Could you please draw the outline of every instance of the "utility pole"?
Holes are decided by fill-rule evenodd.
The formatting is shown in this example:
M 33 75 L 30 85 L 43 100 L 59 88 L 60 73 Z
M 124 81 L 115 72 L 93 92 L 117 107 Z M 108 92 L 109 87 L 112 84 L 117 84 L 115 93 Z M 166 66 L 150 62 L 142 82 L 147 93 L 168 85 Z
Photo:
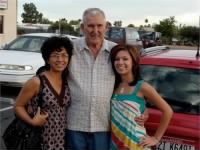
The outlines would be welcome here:
M 61 19 L 59 19 L 59 31 L 58 31 L 60 35 L 61 33 Z
M 198 42 L 198 46 L 197 50 L 196 57 L 199 57 L 199 53 L 200 43 L 200 15 L 199 17 L 199 35 L 198 40 L 199 38 Z

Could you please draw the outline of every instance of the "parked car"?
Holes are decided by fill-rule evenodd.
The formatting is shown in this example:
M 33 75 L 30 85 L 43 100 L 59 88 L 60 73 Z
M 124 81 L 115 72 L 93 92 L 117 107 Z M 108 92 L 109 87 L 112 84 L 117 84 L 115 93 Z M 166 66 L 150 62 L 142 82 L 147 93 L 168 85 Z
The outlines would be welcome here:
M 153 47 L 145 49 L 145 52 L 141 58 L 140 64 L 141 66 L 141 72 L 142 78 L 156 88 L 156 89 L 161 95 L 169 104 L 172 108 L 174 112 L 173 116 L 166 132 L 162 138 L 159 144 L 155 145 L 157 150 L 199 150 L 200 148 L 200 87 L 200 57 L 196 56 L 197 50 L 178 50 L 165 48 L 161 46 L 159 51 L 159 47 L 155 48 L 155 52 Z M 145 125 L 147 129 L 147 133 L 151 135 L 154 133 L 158 126 L 160 119 L 161 113 L 156 108 L 153 104 L 147 103 L 148 108 L 149 112 L 149 118 Z
M 161 42 L 162 44 L 161 39 L 161 35 L 163 35 L 159 32 L 155 32 L 143 31 L 138 31 L 143 44 L 144 49 L 145 48 L 157 46 L 161 46 L 162 45 Z
M 30 34 L 26 34 L 19 36 L 8 44 L 6 44 L 4 48 L 0 50 L 0 84 L 3 85 L 13 86 L 20 87 L 30 78 L 35 74 L 37 70 L 40 66 L 44 65 L 44 62 L 41 55 L 40 50 L 41 47 L 44 41 L 48 38 L 52 36 L 60 36 L 67 37 L 73 40 L 77 38 L 76 36 L 68 35 L 62 35 L 51 33 L 32 33 Z
M 143 48 L 142 42 L 141 40 L 138 32 L 135 28 L 131 27 L 109 27 L 107 33 L 106 31 L 106 36 L 105 38 L 116 43 L 121 44 L 128 44 L 132 45 L 136 47 L 140 50 Z

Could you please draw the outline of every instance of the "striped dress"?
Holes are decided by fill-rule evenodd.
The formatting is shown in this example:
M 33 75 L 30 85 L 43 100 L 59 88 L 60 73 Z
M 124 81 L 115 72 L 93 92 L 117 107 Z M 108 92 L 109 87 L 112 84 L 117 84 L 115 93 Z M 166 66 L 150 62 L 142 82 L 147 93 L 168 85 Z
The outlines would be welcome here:
M 112 138 L 111 149 L 114 150 L 118 149 L 123 150 L 143 150 L 143 148 L 138 145 L 140 141 L 139 140 L 142 136 L 146 135 L 146 131 L 144 127 L 139 125 L 135 122 L 134 118 L 141 115 L 144 111 L 145 107 L 145 100 L 141 98 L 136 95 L 143 81 L 141 80 L 139 81 L 138 81 L 135 87 L 131 93 L 129 94 L 113 94 L 111 102 L 111 128 Z

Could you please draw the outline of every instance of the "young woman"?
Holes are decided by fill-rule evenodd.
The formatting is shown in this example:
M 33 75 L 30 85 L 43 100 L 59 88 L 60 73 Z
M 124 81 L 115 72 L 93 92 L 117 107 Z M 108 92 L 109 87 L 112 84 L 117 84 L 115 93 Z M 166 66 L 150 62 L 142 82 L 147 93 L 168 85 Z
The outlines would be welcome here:
M 117 45 L 111 49 L 111 59 L 112 65 L 116 78 L 114 91 L 111 102 L 111 122 L 112 142 L 111 149 L 121 149 L 142 150 L 146 148 L 157 144 L 163 135 L 170 121 L 173 112 L 169 105 L 165 101 L 156 91 L 153 87 L 144 81 L 140 79 L 139 67 L 139 63 L 140 55 L 139 51 L 135 48 L 129 45 Z M 144 113 L 146 99 L 147 100 L 153 103 L 161 110 L 162 114 L 160 125 L 153 136 L 148 136 L 144 127 L 135 122 L 134 118 L 139 116 Z
M 21 90 L 16 100 L 15 108 L 15 112 L 17 116 L 31 125 L 36 126 L 42 126 L 43 130 L 42 133 L 42 137 L 43 141 L 41 145 L 43 150 L 51 150 L 55 149 L 64 150 L 64 139 L 65 131 L 64 133 L 65 125 L 65 117 L 66 109 L 69 104 L 70 100 L 69 88 L 68 87 L 66 75 L 68 72 L 67 68 L 71 58 L 72 54 L 72 44 L 70 40 L 66 38 L 58 37 L 52 37 L 45 41 L 41 48 L 42 56 L 45 62 L 45 71 L 42 73 L 40 75 L 43 86 L 42 91 L 40 91 L 40 86 L 41 84 L 38 76 L 33 77 L 25 83 L 24 87 Z M 31 105 L 34 113 L 35 114 L 33 118 L 30 117 L 26 108 L 29 103 Z M 42 108 L 37 107 L 38 105 L 39 91 L 42 92 Z

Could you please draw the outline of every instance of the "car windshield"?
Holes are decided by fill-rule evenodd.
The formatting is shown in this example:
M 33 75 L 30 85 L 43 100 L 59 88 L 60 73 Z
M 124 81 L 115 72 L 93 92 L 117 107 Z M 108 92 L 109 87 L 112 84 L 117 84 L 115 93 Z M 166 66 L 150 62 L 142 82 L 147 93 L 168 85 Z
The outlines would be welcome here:
M 8 50 L 24 51 L 31 52 L 40 52 L 40 49 L 43 43 L 47 38 L 47 37 L 31 36 L 21 36 L 17 38 L 6 46 L 5 49 Z
M 121 41 L 123 38 L 123 34 L 124 30 L 121 28 L 112 28 L 112 29 L 108 31 L 107 36 L 109 39 L 116 41 Z
M 149 32 L 151 33 L 144 33 L 140 35 L 142 39 L 147 39 L 151 40 L 155 39 L 155 37 L 153 33 L 154 32 Z
M 132 40 L 140 40 L 140 37 L 137 31 L 135 31 L 132 29 L 127 28 L 127 36 L 126 34 L 127 38 L 127 39 Z
M 156 88 L 156 89 L 167 102 L 171 105 L 175 112 L 182 112 L 186 113 L 199 114 L 200 108 L 200 87 L 199 89 L 200 82 L 199 78 L 200 76 L 200 72 L 199 70 L 189 69 L 170 67 L 157 66 L 149 65 L 141 65 L 141 72 L 142 78 Z

